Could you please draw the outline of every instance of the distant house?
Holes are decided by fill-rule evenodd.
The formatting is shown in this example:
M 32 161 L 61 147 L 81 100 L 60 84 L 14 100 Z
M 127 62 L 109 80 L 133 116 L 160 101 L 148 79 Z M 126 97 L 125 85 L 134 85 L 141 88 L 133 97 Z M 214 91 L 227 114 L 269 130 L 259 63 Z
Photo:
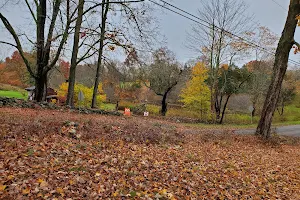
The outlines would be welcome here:
M 56 91 L 52 88 L 48 87 L 47 90 L 46 97 L 46 101 L 49 102 L 53 99 L 58 100 L 57 92 L 54 92 Z M 24 89 L 28 92 L 28 100 L 34 100 L 35 94 L 35 86 L 32 86 L 30 87 Z

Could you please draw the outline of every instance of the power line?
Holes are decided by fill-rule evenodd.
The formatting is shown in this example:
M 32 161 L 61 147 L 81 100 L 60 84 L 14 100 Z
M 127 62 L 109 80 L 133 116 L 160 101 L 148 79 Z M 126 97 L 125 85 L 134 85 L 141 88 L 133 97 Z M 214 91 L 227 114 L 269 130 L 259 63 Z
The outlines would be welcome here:
M 163 5 L 156 2 L 152 0 L 148 0 L 151 2 L 161 7 L 170 11 L 183 17 L 192 21 L 208 28 L 212 28 L 210 27 L 212 26 L 219 30 L 219 31 L 223 31 L 228 34 L 237 38 L 245 42 L 249 45 L 253 47 L 256 47 L 271 55 L 275 56 L 275 52 L 271 52 L 265 48 L 258 45 L 246 39 L 231 32 L 219 27 L 214 24 L 211 24 L 211 23 L 204 20 L 195 15 L 188 12 L 182 9 L 163 0 L 158 0 L 164 3 L 164 5 Z M 293 64 L 296 64 L 300 66 L 300 62 L 295 61 L 291 59 L 288 60 Z M 167 5 L 180 11 L 183 12 L 182 13 L 178 12 L 171 9 L 166 6 L 165 5 Z M 181 13 L 189 14 L 191 17 L 189 17 Z M 201 22 L 191 18 L 192 16 L 193 17 L 201 21 Z M 206 24 L 203 24 L 202 22 L 206 23 Z M 206 25 L 207 23 L 208 25 Z
M 151 2 L 168 10 L 183 17 L 188 19 L 192 21 L 208 28 L 212 28 L 211 27 L 200 22 L 196 20 L 182 14 L 169 8 L 154 1 L 150 0 L 149 1 Z
M 288 9 L 287 9 L 276 1 L 277 0 L 270 0 L 272 1 L 280 7 L 285 10 L 288 11 Z

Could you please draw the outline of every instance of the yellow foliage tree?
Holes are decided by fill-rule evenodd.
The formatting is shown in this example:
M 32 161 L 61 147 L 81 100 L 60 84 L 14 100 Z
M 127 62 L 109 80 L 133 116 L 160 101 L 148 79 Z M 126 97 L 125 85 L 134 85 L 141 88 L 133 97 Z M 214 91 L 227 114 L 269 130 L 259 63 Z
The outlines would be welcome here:
M 208 113 L 208 112 L 210 108 L 210 90 L 206 83 L 204 82 L 207 80 L 208 76 L 208 70 L 203 62 L 199 62 L 193 67 L 192 72 L 192 76 L 191 80 L 187 82 L 186 87 L 183 89 L 181 95 L 180 93 L 181 100 L 185 105 L 185 106 L 189 108 L 199 110 L 201 113 L 202 118 L 204 113 Z
M 93 92 L 93 88 L 89 88 L 81 84 L 76 83 L 74 89 L 74 102 L 75 106 L 82 106 L 87 107 L 91 105 Z M 102 83 L 100 83 L 98 87 L 97 103 L 98 105 L 96 106 L 98 106 L 106 100 L 106 96 L 102 88 Z M 68 83 L 62 83 L 59 88 L 58 92 L 57 92 L 59 97 L 62 99 L 63 99 L 67 96 L 68 88 Z M 78 102 L 78 95 L 81 90 L 83 92 L 84 98 L 83 102 Z

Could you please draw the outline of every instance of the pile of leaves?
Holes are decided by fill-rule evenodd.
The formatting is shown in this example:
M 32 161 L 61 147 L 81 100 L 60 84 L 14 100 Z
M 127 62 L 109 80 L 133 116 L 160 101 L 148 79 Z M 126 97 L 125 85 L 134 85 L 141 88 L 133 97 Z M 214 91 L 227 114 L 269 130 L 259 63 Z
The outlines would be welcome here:
M 216 130 L 198 130 L 162 121 L 131 117 L 127 118 L 114 116 L 84 115 L 67 112 L 44 110 L 0 108 L 0 199 L 129 199 L 133 198 L 138 199 L 300 199 L 300 149 L 299 142 L 285 142 L 289 139 L 278 142 L 265 142 L 253 136 L 241 135 L 235 135 L 227 131 L 223 133 Z M 81 138 L 75 138 L 63 132 L 68 127 L 76 128 L 76 134 L 80 134 Z

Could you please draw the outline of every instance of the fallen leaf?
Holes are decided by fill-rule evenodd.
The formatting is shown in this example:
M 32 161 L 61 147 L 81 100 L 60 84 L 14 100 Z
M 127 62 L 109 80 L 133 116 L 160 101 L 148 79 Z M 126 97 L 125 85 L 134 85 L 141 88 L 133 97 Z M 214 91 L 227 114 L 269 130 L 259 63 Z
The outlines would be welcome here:
M 27 189 L 23 189 L 22 192 L 23 195 L 28 195 L 30 192 L 30 188 L 25 188 Z
M 7 186 L 5 185 L 0 185 L 0 191 L 4 191 Z

